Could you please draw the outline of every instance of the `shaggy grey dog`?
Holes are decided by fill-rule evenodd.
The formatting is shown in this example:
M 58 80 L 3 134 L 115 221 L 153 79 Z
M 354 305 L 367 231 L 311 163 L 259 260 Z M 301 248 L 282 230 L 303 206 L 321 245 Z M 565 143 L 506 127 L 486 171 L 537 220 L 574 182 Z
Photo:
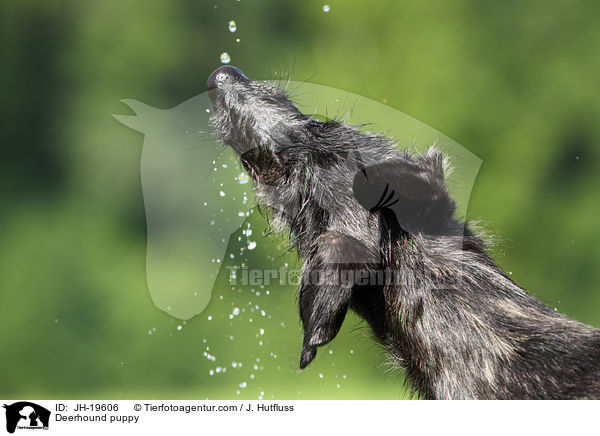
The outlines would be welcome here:
M 236 67 L 224 66 L 213 72 L 206 83 L 214 109 L 213 124 L 220 140 L 234 149 L 254 183 L 259 204 L 267 206 L 277 231 L 289 231 L 291 243 L 305 262 L 299 290 L 299 307 L 305 334 L 299 367 L 304 368 L 314 359 L 318 348 L 334 339 L 349 308 L 367 321 L 377 339 L 406 371 L 409 384 L 424 399 L 575 399 L 600 398 L 600 331 L 570 319 L 550 309 L 513 282 L 489 257 L 482 239 L 454 217 L 455 205 L 444 183 L 445 162 L 440 152 L 434 149 L 420 156 L 397 150 L 389 140 L 337 122 L 321 122 L 301 113 L 281 90 L 267 84 L 250 81 Z

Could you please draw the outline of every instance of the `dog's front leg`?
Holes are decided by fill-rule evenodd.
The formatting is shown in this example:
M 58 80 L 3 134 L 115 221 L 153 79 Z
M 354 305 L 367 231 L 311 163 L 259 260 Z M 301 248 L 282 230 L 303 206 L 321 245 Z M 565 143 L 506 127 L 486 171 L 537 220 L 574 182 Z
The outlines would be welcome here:
M 353 287 L 359 274 L 372 262 L 372 256 L 366 246 L 354 238 L 335 232 L 327 232 L 320 236 L 316 244 L 314 254 L 307 261 L 303 271 L 299 293 L 300 313 L 304 328 L 304 339 L 299 368 L 304 369 L 314 358 L 318 347 L 328 343 L 337 335 L 344 319 L 349 306 Z

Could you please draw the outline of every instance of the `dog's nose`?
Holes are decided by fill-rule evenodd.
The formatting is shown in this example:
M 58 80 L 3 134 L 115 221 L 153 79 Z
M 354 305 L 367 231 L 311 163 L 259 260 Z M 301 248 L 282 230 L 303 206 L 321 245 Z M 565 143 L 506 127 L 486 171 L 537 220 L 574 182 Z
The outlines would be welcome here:
M 233 66 L 221 66 L 211 73 L 207 81 L 207 90 L 210 91 L 220 87 L 226 83 L 243 82 L 250 80 L 243 74 L 241 70 Z

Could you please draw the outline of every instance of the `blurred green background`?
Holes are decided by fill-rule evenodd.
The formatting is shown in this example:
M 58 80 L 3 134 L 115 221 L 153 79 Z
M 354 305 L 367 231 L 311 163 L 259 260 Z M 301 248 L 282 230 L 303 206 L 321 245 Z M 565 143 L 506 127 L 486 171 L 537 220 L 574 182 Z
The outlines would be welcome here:
M 553 308 L 600 328 L 600 231 L 598 227 L 600 166 L 600 4 L 596 1 L 397 1 L 316 0 L 116 1 L 3 0 L 0 4 L 0 139 L 3 148 L 0 163 L 0 398 L 163 398 L 394 399 L 407 397 L 401 373 L 390 372 L 383 352 L 370 340 L 368 330 L 354 316 L 347 318 L 340 334 L 303 374 L 296 371 L 301 341 L 294 286 L 230 287 L 223 269 L 206 312 L 184 324 L 155 308 L 147 292 L 145 270 L 146 226 L 139 171 L 142 136 L 115 121 L 110 114 L 128 112 L 118 100 L 131 97 L 156 107 L 170 108 L 204 91 L 204 83 L 224 50 L 251 79 L 282 77 L 327 85 L 373 98 L 426 122 L 484 160 L 469 205 L 469 218 L 478 219 L 503 242 L 493 255 L 514 279 Z M 281 255 L 272 239 L 264 238 L 245 260 L 254 268 L 278 268 L 286 263 L 299 266 L 293 254 Z M 251 217 L 254 230 L 267 226 L 258 213 Z M 228 317 L 234 307 L 247 309 L 233 320 Z M 235 20 L 239 29 L 233 34 L 226 28 L 229 20 Z

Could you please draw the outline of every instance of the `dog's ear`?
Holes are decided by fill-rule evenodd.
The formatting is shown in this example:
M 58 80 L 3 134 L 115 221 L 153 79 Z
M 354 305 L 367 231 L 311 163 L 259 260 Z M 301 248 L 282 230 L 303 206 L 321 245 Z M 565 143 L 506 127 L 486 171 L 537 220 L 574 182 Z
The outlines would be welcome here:
M 304 328 L 304 339 L 300 365 L 301 369 L 305 368 L 314 358 L 318 347 L 328 343 L 333 340 L 339 331 L 349 307 L 352 294 L 352 289 L 356 279 L 354 272 L 359 268 L 363 268 L 373 261 L 373 257 L 362 243 L 351 237 L 333 232 L 325 232 L 316 243 L 316 251 L 307 263 L 302 278 L 299 295 L 300 314 Z
M 384 212 L 385 216 L 396 220 L 402 230 L 409 233 L 416 233 L 420 232 L 437 234 L 445 231 L 447 223 L 451 220 L 455 210 L 455 205 L 445 186 L 443 168 L 443 160 L 440 152 L 431 152 L 416 160 L 402 159 L 387 160 L 382 163 L 361 168 L 355 175 L 353 182 L 353 193 L 355 198 L 363 207 L 372 212 Z
M 300 362 L 300 368 L 304 369 L 315 357 L 318 347 L 326 344 L 335 338 L 341 327 L 349 306 L 351 293 L 351 289 L 347 287 L 323 285 L 319 286 L 308 284 L 300 288 L 299 301 L 300 313 L 304 329 L 304 336 L 303 347 Z M 314 272 L 310 275 L 314 277 L 318 276 Z

